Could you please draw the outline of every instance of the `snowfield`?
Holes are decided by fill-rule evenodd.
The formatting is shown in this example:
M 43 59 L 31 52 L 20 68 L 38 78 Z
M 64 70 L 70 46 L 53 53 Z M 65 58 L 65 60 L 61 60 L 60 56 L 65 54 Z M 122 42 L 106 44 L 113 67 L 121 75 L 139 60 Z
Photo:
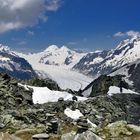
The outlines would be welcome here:
M 46 87 L 37 87 L 25 85 L 23 85 L 19 83 L 19 84 L 17 85 L 22 86 L 27 90 L 29 90 L 29 88 L 32 88 L 33 90 L 33 103 L 36 104 L 41 104 L 51 102 L 57 102 L 59 98 L 63 98 L 65 100 L 72 100 L 73 95 L 67 92 L 55 91 L 51 90 Z M 76 96 L 78 100 L 78 101 L 82 101 L 87 100 L 87 98 L 78 96 Z
M 126 93 L 133 94 L 139 94 L 131 90 L 123 88 L 122 93 L 120 93 L 120 88 L 115 86 L 110 86 L 108 93 L 109 96 L 112 96 L 114 94 L 128 94 Z
M 73 95 L 69 93 L 66 92 L 54 91 L 49 90 L 47 87 L 30 87 L 33 88 L 33 100 L 34 104 L 41 104 L 49 102 L 57 102 L 59 98 L 64 98 L 64 100 L 72 100 Z M 83 101 L 87 99 L 88 98 L 82 97 L 77 96 L 78 100 L 79 101 Z
M 77 91 L 80 89 L 84 89 L 89 83 L 93 81 L 93 78 L 91 78 L 80 73 L 72 70 L 68 67 L 60 65 L 59 66 L 55 65 L 49 65 L 42 63 L 40 63 L 40 60 L 41 56 L 46 52 L 41 52 L 43 53 L 31 54 L 27 55 L 23 54 L 18 54 L 24 58 L 32 65 L 33 69 L 37 71 L 41 77 L 41 78 L 45 78 L 48 77 L 53 80 L 57 82 L 61 89 L 71 89 Z
M 80 89 L 84 89 L 88 84 L 90 84 L 91 81 L 93 81 L 93 79 L 89 77 L 79 73 L 75 71 L 70 70 L 62 68 L 63 67 L 54 66 L 42 64 L 36 64 L 38 65 L 34 64 L 36 65 L 32 65 L 33 68 L 39 71 L 42 71 L 43 69 L 44 74 L 45 72 L 47 76 L 51 79 L 57 82 L 60 87 L 60 88 L 65 89 L 69 88 L 70 89 L 77 91 Z

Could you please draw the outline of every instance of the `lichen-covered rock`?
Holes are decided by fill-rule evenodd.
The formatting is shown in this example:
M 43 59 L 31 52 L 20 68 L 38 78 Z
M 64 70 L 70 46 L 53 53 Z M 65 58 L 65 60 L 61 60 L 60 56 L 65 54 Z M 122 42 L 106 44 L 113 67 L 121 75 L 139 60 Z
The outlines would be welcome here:
M 2 133 L 1 131 L 0 136 L 0 140 L 23 140 L 19 138 L 14 136 L 15 135 L 11 135 L 7 133 Z
M 123 138 L 122 139 L 126 138 L 124 139 L 128 140 L 126 139 L 130 138 L 130 140 L 134 140 L 132 139 L 136 134 L 140 134 L 140 128 L 138 126 L 126 124 L 128 123 L 125 121 L 118 121 L 107 125 L 106 127 L 102 128 L 98 128 L 97 130 L 97 134 L 103 138 L 103 139 L 107 139 L 107 140 L 109 139 L 114 140 Z
M 140 126 L 137 126 L 132 124 L 128 124 L 127 127 L 132 131 L 130 132 L 136 133 L 140 133 Z
M 140 125 L 140 120 L 139 122 L 140 114 L 140 95 L 120 94 L 114 95 L 110 97 L 106 95 L 98 96 L 90 98 L 84 101 L 65 101 L 60 98 L 58 102 L 51 102 L 43 104 L 33 104 L 32 99 L 32 89 L 27 90 L 22 86 L 15 80 L 11 78 L 7 75 L 0 75 L 0 132 L 9 132 L 10 134 L 14 134 L 24 140 L 31 140 L 32 135 L 37 134 L 43 133 L 51 135 L 50 140 L 60 140 L 60 138 L 66 140 L 82 140 L 99 139 L 99 137 L 95 135 L 96 133 L 104 137 L 109 139 L 113 136 L 119 138 L 122 134 L 126 136 L 132 136 L 136 133 L 136 137 L 140 137 L 137 131 L 139 129 L 138 125 L 137 127 L 130 125 L 126 124 L 133 124 Z M 65 108 L 69 108 L 72 110 L 76 110 L 76 109 L 80 111 L 83 117 L 78 120 L 73 120 L 70 115 L 69 117 L 64 113 Z M 113 122 L 115 124 L 108 125 Z M 99 128 L 96 132 L 96 127 Z M 127 123 L 123 122 L 126 121 Z
M 72 132 L 64 134 L 61 136 L 61 140 L 74 140 L 76 133 L 77 132 L 72 131 Z
M 101 138 L 92 132 L 90 131 L 85 131 L 87 132 L 79 133 L 73 132 L 62 135 L 61 140 L 102 140 L 102 138 Z
M 56 82 L 48 78 L 44 79 L 34 78 L 36 79 L 30 79 L 32 80 L 25 81 L 25 83 L 32 86 L 43 87 L 47 87 L 51 90 L 55 90 L 60 91 L 61 89 Z
M 23 140 L 31 140 L 32 136 L 33 135 L 38 133 L 37 129 L 33 128 L 35 129 L 26 129 L 18 130 L 13 134 L 18 137 L 19 137 Z

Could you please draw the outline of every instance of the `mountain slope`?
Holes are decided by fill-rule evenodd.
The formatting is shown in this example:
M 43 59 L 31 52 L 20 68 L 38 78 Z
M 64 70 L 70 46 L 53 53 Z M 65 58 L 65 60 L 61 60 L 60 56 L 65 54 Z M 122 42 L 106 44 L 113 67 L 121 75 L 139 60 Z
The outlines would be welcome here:
M 81 58 L 85 55 L 87 54 L 85 53 L 81 53 L 71 50 L 65 46 L 60 47 L 60 48 L 55 45 L 52 45 L 50 46 L 43 51 L 38 53 L 30 54 L 26 55 L 22 54 L 18 54 L 24 57 L 29 60 L 33 59 L 35 62 L 36 63 L 40 63 L 44 64 L 49 65 L 59 66 L 67 68 L 71 68 L 76 64 L 78 63 Z
M 18 79 L 30 79 L 37 76 L 31 66 L 25 59 L 20 57 L 12 51 L 6 46 L 0 45 L 0 72 L 3 72 L 8 74 Z
M 94 76 L 98 74 L 99 73 L 98 66 L 105 58 L 107 55 L 108 51 L 94 51 L 96 52 L 91 52 L 84 56 L 73 68 L 74 69 L 78 70 L 83 73 L 86 74 L 90 74 L 90 75 L 94 74 Z
M 98 52 L 96 53 L 96 52 L 92 54 L 90 53 L 88 54 L 80 60 L 80 62 L 73 67 L 75 69 L 81 71 L 85 72 L 83 73 L 89 74 L 94 76 L 98 74 L 98 75 L 105 74 L 109 74 L 110 72 L 123 66 L 126 64 L 130 63 L 134 61 L 135 61 L 140 58 L 140 39 L 139 37 L 135 37 L 135 38 L 125 40 L 120 43 L 114 50 Z M 93 60 L 91 61 L 90 59 L 92 58 Z M 96 56 L 94 55 L 96 54 Z M 97 60 L 99 61 L 96 61 Z M 81 69 L 82 67 L 82 70 Z
M 44 52 L 45 53 L 44 56 L 43 55 L 40 59 L 40 63 L 43 63 L 51 65 L 66 66 L 70 67 L 70 68 L 74 66 L 85 54 L 86 53 L 79 53 L 75 51 L 73 51 L 68 48 L 64 46 L 60 47 L 62 48 L 58 48 L 58 47 L 53 45 L 53 46 L 48 47 Z

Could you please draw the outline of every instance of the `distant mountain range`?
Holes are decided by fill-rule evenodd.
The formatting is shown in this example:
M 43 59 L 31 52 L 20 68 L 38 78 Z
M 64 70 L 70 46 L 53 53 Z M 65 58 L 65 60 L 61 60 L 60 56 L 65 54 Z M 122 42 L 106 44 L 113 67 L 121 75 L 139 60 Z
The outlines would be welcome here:
M 86 85 L 91 82 L 91 78 L 85 78 L 90 76 L 94 79 L 102 75 L 113 75 L 122 74 L 126 76 L 125 80 L 127 80 L 130 84 L 135 81 L 135 85 L 137 83 L 139 85 L 135 78 L 136 76 L 134 71 L 135 67 L 138 74 L 139 68 L 137 67 L 139 63 L 140 55 L 140 39 L 139 37 L 128 39 L 123 41 L 114 49 L 110 50 L 98 51 L 86 53 L 75 51 L 70 49 L 65 46 L 59 47 L 55 45 L 50 46 L 43 51 L 38 53 L 28 54 L 24 54 L 11 51 L 9 48 L 2 45 L 0 45 L 0 71 L 8 73 L 10 75 L 19 79 L 30 79 L 37 76 L 45 77 L 49 77 L 58 82 L 58 83 L 64 80 L 66 85 L 69 81 L 69 80 L 73 80 L 74 82 L 78 82 L 78 87 L 88 86 Z M 78 73 L 83 73 L 84 75 L 78 75 Z M 72 79 L 64 79 L 67 77 Z M 57 69 L 57 76 L 56 74 L 56 70 L 53 69 Z M 78 79 L 77 77 L 83 77 Z M 66 88 L 69 85 L 67 84 Z M 64 78 L 63 80 L 60 78 Z M 133 71 L 132 69 L 133 66 Z
M 59 48 L 59 47 L 55 45 L 52 45 L 50 46 L 43 51 L 38 53 L 29 54 L 27 55 L 19 53 L 20 56 L 23 57 L 29 61 L 32 61 L 31 64 L 34 63 L 39 63 L 49 65 L 59 66 L 67 68 L 71 68 L 79 62 L 81 58 L 87 54 L 88 53 L 82 53 L 75 51 L 74 51 L 70 49 L 65 46 L 63 46 Z
M 42 52 L 34 54 L 23 55 L 19 55 L 30 61 L 31 61 L 32 58 L 34 62 L 31 62 L 31 64 L 36 62 L 48 65 L 53 65 L 67 68 L 71 69 L 76 70 L 87 75 L 93 76 L 93 77 L 97 75 L 108 74 L 117 69 L 125 65 L 133 62 L 140 58 L 140 39 L 139 37 L 135 38 L 125 40 L 120 43 L 115 49 L 109 50 L 97 51 L 93 52 L 85 53 L 74 51 L 70 49 L 65 46 L 59 47 L 55 45 L 50 46 L 47 48 Z
M 116 70 L 125 65 L 133 62 L 140 58 L 140 38 L 131 38 L 133 39 L 128 39 L 121 42 L 116 48 L 109 51 L 101 51 L 97 52 L 89 53 L 80 60 L 73 68 L 74 69 L 75 69 L 86 74 L 88 74 L 94 76 L 98 74 L 98 75 L 107 74 L 111 73 L 111 72 Z

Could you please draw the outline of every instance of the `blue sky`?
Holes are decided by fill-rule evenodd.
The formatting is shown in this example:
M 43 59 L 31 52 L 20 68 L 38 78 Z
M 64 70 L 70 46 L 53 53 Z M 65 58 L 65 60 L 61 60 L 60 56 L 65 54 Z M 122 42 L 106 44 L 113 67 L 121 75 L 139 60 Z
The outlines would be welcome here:
M 126 38 L 131 37 L 136 34 L 139 35 L 140 27 L 140 0 L 27 0 L 19 0 L 18 4 L 16 0 L 4 0 L 7 2 L 5 3 L 1 0 L 0 0 L 0 41 L 1 43 L 9 46 L 14 49 L 21 51 L 28 52 L 28 51 L 35 52 L 45 49 L 49 45 L 55 44 L 59 46 L 65 45 L 70 48 L 91 51 L 98 49 L 108 49 L 113 48 L 122 40 Z

